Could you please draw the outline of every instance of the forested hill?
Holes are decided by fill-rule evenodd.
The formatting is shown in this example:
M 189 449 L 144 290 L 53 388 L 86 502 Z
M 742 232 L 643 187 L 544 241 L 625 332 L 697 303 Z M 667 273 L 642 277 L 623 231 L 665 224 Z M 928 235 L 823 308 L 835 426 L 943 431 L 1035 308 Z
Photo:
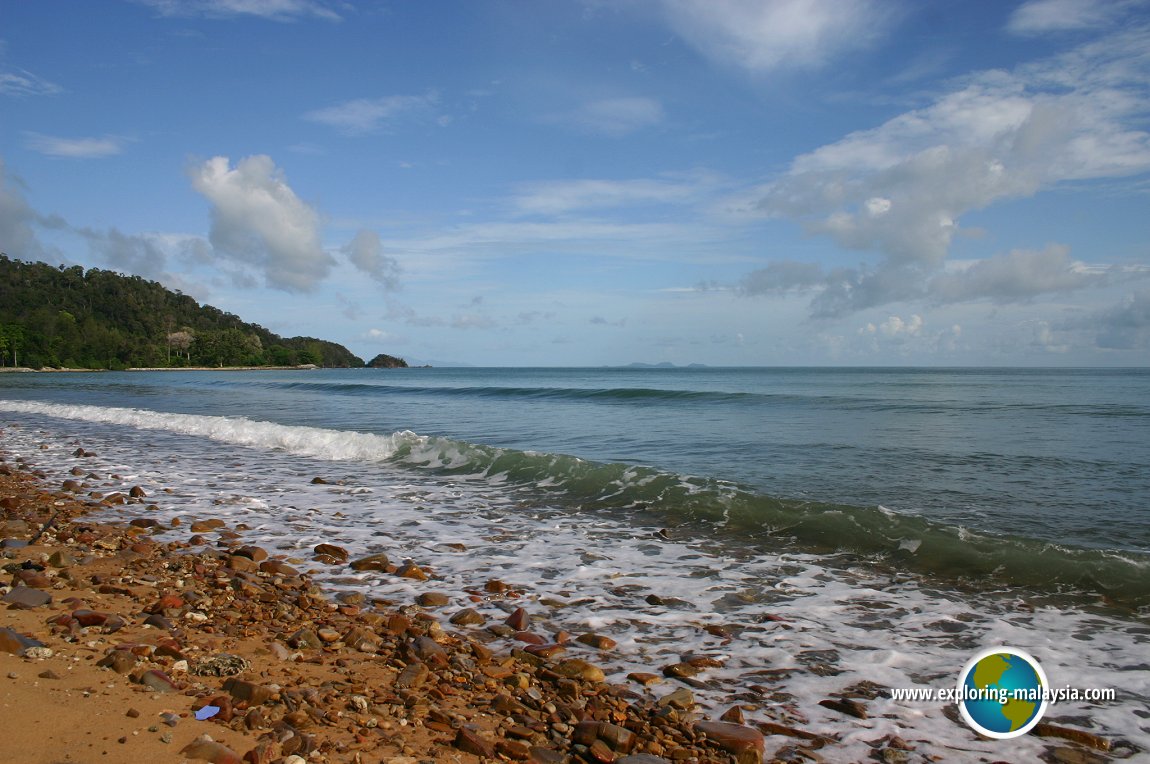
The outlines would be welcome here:
M 362 367 L 365 363 L 340 344 L 308 337 L 283 338 L 262 327 L 208 305 L 201 306 L 190 296 L 170 291 L 158 283 L 105 270 L 58 266 L 14 260 L 0 253 L 0 361 L 6 366 L 120 369 L 131 367 L 237 366 L 314 364 L 327 367 Z

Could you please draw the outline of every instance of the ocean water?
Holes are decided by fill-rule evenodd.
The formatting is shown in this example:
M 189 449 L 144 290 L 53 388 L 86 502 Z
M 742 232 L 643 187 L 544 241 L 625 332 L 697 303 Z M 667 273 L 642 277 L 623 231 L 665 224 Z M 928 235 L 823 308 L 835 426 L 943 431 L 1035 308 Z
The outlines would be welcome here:
M 713 712 L 739 701 L 756 707 L 750 715 L 838 735 L 846 755 L 867 756 L 867 742 L 894 733 L 941 755 L 988 759 L 1041 753 L 1043 740 L 983 741 L 945 714 L 943 704 L 872 699 L 870 720 L 852 720 L 817 704 L 866 680 L 882 687 L 952 687 L 965 661 L 982 647 L 1006 643 L 1039 659 L 1054 686 L 1116 689 L 1116 702 L 1055 704 L 1046 719 L 1069 719 L 1131 744 L 1122 752 L 1150 747 L 1150 370 L 854 369 L 691 369 L 437 369 L 0 375 L 0 445 L 63 480 L 78 442 L 99 455 L 83 462 L 113 485 L 140 484 L 157 497 L 159 517 L 218 517 L 253 528 L 245 536 L 305 561 L 320 541 L 428 565 L 439 577 L 432 585 L 317 568 L 323 582 L 404 604 L 429 587 L 459 596 L 495 577 L 522 589 L 521 600 L 484 602 L 489 617 L 521 603 L 545 620 L 542 629 L 595 630 L 620 642 L 612 653 L 591 656 L 622 682 L 628 670 L 657 670 L 688 651 L 715 654 L 725 663 L 699 676 L 696 697 Z M 650 690 L 656 696 L 675 688 L 670 682 Z

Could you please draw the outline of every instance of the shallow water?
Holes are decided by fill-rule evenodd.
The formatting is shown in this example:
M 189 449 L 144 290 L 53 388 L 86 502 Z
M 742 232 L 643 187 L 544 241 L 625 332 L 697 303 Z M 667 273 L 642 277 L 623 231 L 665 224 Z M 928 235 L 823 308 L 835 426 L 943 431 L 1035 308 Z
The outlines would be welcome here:
M 578 645 L 570 652 L 600 662 L 618 682 L 630 671 L 657 671 L 683 654 L 704 652 L 724 658 L 724 666 L 701 673 L 695 695 L 714 714 L 739 701 L 758 706 L 752 715 L 843 738 L 843 758 L 862 760 L 870 753 L 866 742 L 897 733 L 924 751 L 952 757 L 967 750 L 971 760 L 1022 759 L 1041 753 L 1044 743 L 1033 735 L 1003 743 L 984 741 L 944 715 L 941 704 L 870 700 L 868 721 L 853 720 L 817 703 L 864 680 L 885 687 L 952 687 L 963 664 L 983 646 L 1006 643 L 1036 656 L 1054 687 L 1114 687 L 1120 695 L 1116 702 L 1057 704 L 1045 719 L 1071 719 L 1150 751 L 1150 668 L 1146 661 L 1150 624 L 1136 612 L 1102 612 L 1087 598 L 1040 594 L 992 581 L 974 589 L 946 576 L 916 574 L 897 560 L 829 551 L 819 555 L 792 543 L 766 549 L 762 538 L 720 532 L 722 520 L 667 525 L 665 509 L 617 502 L 569 501 L 583 477 L 604 495 L 601 475 L 587 477 L 547 452 L 529 455 L 551 461 L 545 481 L 516 480 L 492 452 L 485 462 L 459 443 L 398 431 L 378 435 L 268 422 L 266 410 L 248 410 L 248 419 L 124 410 L 100 406 L 5 401 L 0 406 L 6 427 L 2 445 L 62 480 L 78 461 L 118 486 L 142 485 L 160 508 L 147 514 L 160 520 L 217 517 L 251 526 L 244 539 L 308 561 L 311 547 L 320 542 L 341 544 L 355 555 L 384 551 L 395 560 L 409 558 L 434 570 L 438 580 L 422 584 L 377 573 L 349 574 L 316 566 L 318 579 L 334 588 L 350 588 L 403 604 L 422 591 L 437 590 L 453 595 L 451 610 L 470 605 L 462 591 L 496 577 L 524 591 L 522 599 L 480 604 L 490 622 L 520 603 L 541 619 L 535 630 L 597 631 L 618 641 L 617 650 L 600 654 Z M 614 473 L 624 494 L 632 483 L 655 483 L 675 473 L 632 466 Z M 716 489 L 706 482 L 677 476 L 679 502 Z M 113 518 L 146 512 L 139 504 L 108 512 Z M 79 461 L 71 455 L 78 442 L 99 456 Z M 729 642 L 704 630 L 722 624 L 734 635 Z M 679 686 L 670 680 L 651 689 L 657 697 Z M 311 485 L 316 475 L 343 485 Z

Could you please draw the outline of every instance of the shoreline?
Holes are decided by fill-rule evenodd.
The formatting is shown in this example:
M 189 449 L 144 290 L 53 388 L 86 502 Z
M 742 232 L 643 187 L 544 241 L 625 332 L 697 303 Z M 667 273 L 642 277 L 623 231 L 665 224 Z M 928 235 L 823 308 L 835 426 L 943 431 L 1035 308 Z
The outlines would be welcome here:
M 126 523 L 91 523 L 85 515 L 129 503 L 147 505 L 153 498 L 100 489 L 104 480 L 78 466 L 76 478 L 52 492 L 28 463 L 8 464 L 0 454 L 0 560 L 5 570 L 0 627 L 0 701 L 15 732 L 8 745 L 36 753 L 26 761 L 55 761 L 60 754 L 91 754 L 107 762 L 205 760 L 216 764 L 384 761 L 402 764 L 430 761 L 476 762 L 491 759 L 548 763 L 586 760 L 638 764 L 678 761 L 707 763 L 762 761 L 764 732 L 745 724 L 707 722 L 693 713 L 689 689 L 672 689 L 654 703 L 625 686 L 607 684 L 593 654 L 611 647 L 609 640 L 530 632 L 530 614 L 522 607 L 485 631 L 457 631 L 469 618 L 441 618 L 442 596 L 429 591 L 415 605 L 377 607 L 354 595 L 331 599 L 300 570 L 314 564 L 349 564 L 339 546 L 318 545 L 313 561 L 278 559 L 243 543 L 242 528 L 229 529 L 210 519 L 188 524 L 189 542 L 157 542 L 149 538 L 159 525 L 145 516 Z M 351 564 L 419 578 L 423 571 L 404 569 L 377 555 Z M 521 594 L 488 582 L 483 597 L 518 600 Z M 521 646 L 507 651 L 485 645 L 499 636 L 516 636 Z M 812 753 L 828 740 L 797 740 Z
M 297 370 L 304 371 L 316 370 L 323 368 L 313 364 L 301 364 L 285 366 L 223 366 L 219 367 L 203 366 L 175 367 L 131 367 L 121 370 L 126 372 L 189 371 L 273 371 Z M 38 369 L 27 367 L 1 367 L 0 373 L 104 373 L 114 371 L 110 369 L 65 368 L 53 368 L 47 367 Z
M 602 670 L 624 651 L 595 633 L 567 634 L 550 625 L 530 584 L 514 586 L 475 576 L 447 583 L 423 563 L 400 564 L 376 555 L 356 560 L 340 547 L 325 543 L 270 557 L 245 541 L 246 525 L 236 516 L 230 528 L 209 512 L 164 517 L 164 483 L 149 483 L 147 493 L 118 474 L 93 472 L 92 454 L 72 440 L 51 484 L 35 470 L 35 440 L 23 449 L 27 459 L 8 464 L 0 441 L 0 540 L 0 566 L 23 598 L 42 590 L 54 601 L 0 610 L 0 677 L 8 675 L 0 700 L 16 728 L 31 730 L 59 708 L 90 709 L 52 732 L 29 736 L 29 745 L 70 752 L 97 745 L 103 761 L 183 761 L 180 752 L 205 732 L 229 748 L 228 755 L 202 741 L 203 760 L 222 762 L 385 762 L 408 764 L 437 761 L 613 762 L 635 764 L 837 760 L 862 739 L 879 761 L 930 761 L 934 754 L 980 756 L 972 748 L 933 747 L 918 729 L 885 723 L 879 684 L 814 696 L 837 720 L 813 726 L 800 716 L 764 721 L 775 701 L 761 689 L 732 706 L 712 707 L 716 728 L 692 695 L 716 664 L 747 646 L 737 631 L 709 632 L 723 645 L 667 665 L 644 663 L 609 683 Z M 364 593 L 326 591 L 314 585 L 313 574 L 340 575 L 350 567 L 411 584 L 408 593 L 390 601 L 365 599 Z M 1108 761 L 1090 750 L 1123 749 L 1121 741 L 1051 724 L 1043 728 L 1046 749 L 1080 761 Z M 7 654 L 14 638 L 7 628 L 42 642 L 54 654 Z M 213 719 L 197 720 L 194 714 L 206 704 L 222 709 Z M 776 673 L 805 670 L 765 665 L 763 683 Z M 44 531 L 34 546 L 18 545 Z M 491 616 L 492 604 L 511 616 Z M 820 677 L 821 663 L 806 667 Z M 99 525 L 87 515 L 101 512 Z

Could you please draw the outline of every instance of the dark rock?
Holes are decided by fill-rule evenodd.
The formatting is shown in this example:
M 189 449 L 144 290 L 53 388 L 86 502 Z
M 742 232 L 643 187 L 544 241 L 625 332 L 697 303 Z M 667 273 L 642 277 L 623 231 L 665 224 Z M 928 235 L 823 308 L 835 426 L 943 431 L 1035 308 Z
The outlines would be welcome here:
M 465 608 L 454 614 L 450 619 L 450 623 L 461 626 L 472 625 L 482 625 L 486 622 L 484 616 L 474 609 L 470 608 Z
M 537 746 L 530 747 L 529 757 L 530 764 L 568 764 L 570 757 L 553 749 Z
M 23 657 L 27 649 L 45 646 L 42 642 L 19 633 L 8 627 L 0 628 L 0 652 L 8 653 Z
M 314 630 L 304 628 L 297 631 L 288 638 L 288 644 L 297 649 L 319 649 L 323 647 L 323 643 Z
M 724 722 L 716 722 L 704 721 L 695 724 L 695 730 L 706 735 L 707 739 L 713 742 L 726 751 L 735 755 L 736 759 L 740 764 L 744 762 L 760 762 L 763 754 L 765 743 L 763 734 L 757 730 L 750 727 Z
M 259 567 L 260 571 L 273 575 L 287 577 L 297 577 L 301 574 L 294 568 L 281 561 L 269 559 L 260 563 Z
M 848 698 L 830 698 L 819 701 L 819 705 L 859 719 L 868 719 L 868 713 L 864 704 L 856 700 Z
M 530 614 L 522 607 L 518 608 L 506 619 L 505 624 L 516 631 L 524 631 L 528 628 L 530 620 Z
M 448 656 L 445 649 L 431 638 L 426 636 L 416 637 L 412 644 L 412 649 L 415 655 L 421 660 L 428 664 L 440 666 L 446 666 L 448 662 Z
M 47 592 L 25 586 L 17 586 L 4 595 L 0 600 L 13 609 L 31 609 L 52 603 L 52 597 Z
M 579 679 L 584 681 L 601 682 L 605 681 L 605 674 L 600 668 L 586 661 L 579 659 L 570 659 L 561 662 L 554 667 L 554 671 L 561 676 L 572 679 Z
M 114 650 L 103 657 L 96 665 L 103 668 L 109 668 L 119 674 L 129 674 L 135 666 L 138 660 L 137 656 L 128 650 L 119 649 Z
M 420 594 L 416 598 L 416 603 L 423 607 L 441 607 L 450 603 L 450 598 L 447 594 L 439 592 L 429 592 Z
M 608 650 L 612 649 L 616 646 L 616 642 L 612 639 L 608 637 L 592 633 L 587 633 L 576 637 L 574 641 L 602 650 Z
M 389 559 L 385 553 L 377 553 L 356 560 L 350 563 L 350 567 L 354 570 L 359 571 L 386 571 L 389 565 Z
M 398 689 L 415 689 L 423 685 L 426 681 L 430 673 L 430 671 L 426 665 L 420 662 L 416 662 L 410 664 L 404 668 L 395 681 L 395 687 Z
M 484 758 L 495 758 L 495 750 L 494 745 L 483 738 L 473 731 L 463 728 L 458 731 L 453 743 L 456 747 L 465 752 Z

